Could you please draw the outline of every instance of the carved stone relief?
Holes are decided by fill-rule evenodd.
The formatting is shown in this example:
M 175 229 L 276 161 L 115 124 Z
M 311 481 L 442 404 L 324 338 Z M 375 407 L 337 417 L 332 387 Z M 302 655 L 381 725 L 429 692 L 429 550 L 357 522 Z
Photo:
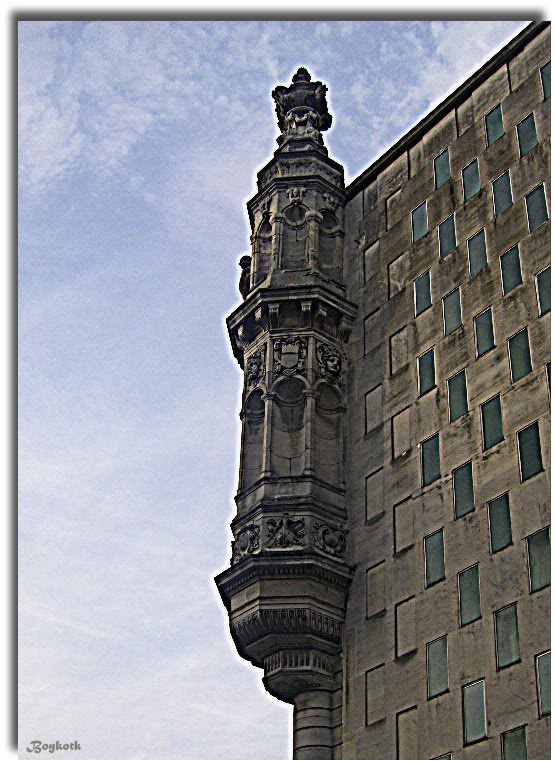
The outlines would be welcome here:
M 307 344 L 306 340 L 297 336 L 290 336 L 277 339 L 274 343 L 274 370 L 277 375 L 281 375 L 291 376 L 295 374 L 306 374 L 306 366 Z
M 325 379 L 329 382 L 334 383 L 338 385 L 342 385 L 342 367 L 343 359 L 339 349 L 327 343 L 318 342 L 316 352 L 317 356 L 318 368 L 320 377 Z
M 233 561 L 236 562 L 249 554 L 251 554 L 259 549 L 260 527 L 256 524 L 252 523 L 239 531 L 233 544 Z
M 252 354 L 246 361 L 246 382 L 247 392 L 253 389 L 263 380 L 265 372 L 265 356 L 266 348 L 265 345 Z
M 271 518 L 266 521 L 266 546 L 270 548 L 280 547 L 305 546 L 305 518 L 291 519 L 287 513 L 285 513 L 282 518 Z
M 346 530 L 340 526 L 325 522 L 313 525 L 313 541 L 315 546 L 327 553 L 334 556 L 339 556 L 344 554 L 346 545 Z

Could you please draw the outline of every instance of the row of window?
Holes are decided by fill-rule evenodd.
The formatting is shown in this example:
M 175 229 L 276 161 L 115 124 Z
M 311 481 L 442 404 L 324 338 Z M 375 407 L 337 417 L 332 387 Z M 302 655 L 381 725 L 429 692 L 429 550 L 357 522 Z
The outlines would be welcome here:
M 509 730 L 501 734 L 501 759 L 527 759 L 526 725 Z M 440 759 L 452 759 L 451 752 L 441 756 L 436 757 L 436 761 Z

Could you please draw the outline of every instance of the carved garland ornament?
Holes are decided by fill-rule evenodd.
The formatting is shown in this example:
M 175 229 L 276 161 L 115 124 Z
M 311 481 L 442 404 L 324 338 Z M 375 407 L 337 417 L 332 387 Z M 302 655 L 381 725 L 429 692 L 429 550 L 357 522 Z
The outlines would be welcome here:
M 306 374 L 306 365 L 307 345 L 306 340 L 299 337 L 291 336 L 277 339 L 274 343 L 274 368 L 276 375 L 282 374 L 287 376 L 291 376 L 295 374 Z

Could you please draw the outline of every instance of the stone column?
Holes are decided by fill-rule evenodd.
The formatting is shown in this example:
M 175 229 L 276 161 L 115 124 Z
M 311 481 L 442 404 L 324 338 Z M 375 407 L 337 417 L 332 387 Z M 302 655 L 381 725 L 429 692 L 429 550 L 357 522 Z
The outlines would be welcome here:
M 333 759 L 333 735 L 331 702 L 332 694 L 329 690 L 312 690 L 297 694 L 294 699 L 293 738 L 293 759 Z

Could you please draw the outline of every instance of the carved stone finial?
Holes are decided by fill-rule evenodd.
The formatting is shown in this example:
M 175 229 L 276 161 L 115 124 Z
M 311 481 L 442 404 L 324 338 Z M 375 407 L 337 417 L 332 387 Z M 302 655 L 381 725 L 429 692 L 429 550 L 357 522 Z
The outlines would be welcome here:
M 312 82 L 309 72 L 304 68 L 299 68 L 293 78 L 292 84 L 288 87 L 280 85 L 273 90 L 272 96 L 275 101 L 279 127 L 284 135 L 297 135 L 309 137 L 319 137 L 319 133 L 329 128 L 332 122 L 332 118 L 327 109 L 326 95 L 327 87 L 320 82 Z

